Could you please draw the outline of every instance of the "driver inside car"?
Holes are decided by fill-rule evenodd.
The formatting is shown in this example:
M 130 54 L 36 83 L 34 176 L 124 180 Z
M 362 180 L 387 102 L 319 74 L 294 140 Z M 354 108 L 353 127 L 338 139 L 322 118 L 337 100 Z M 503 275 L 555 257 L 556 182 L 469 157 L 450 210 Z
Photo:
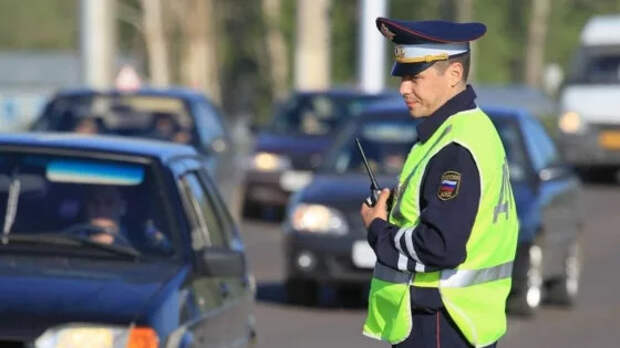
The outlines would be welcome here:
M 119 188 L 112 186 L 97 186 L 89 190 L 86 203 L 85 202 L 86 223 L 94 228 L 88 236 L 89 239 L 104 244 L 118 244 L 127 246 L 131 246 L 125 235 L 126 232 L 120 221 L 125 214 L 127 207 L 127 203 L 123 198 Z
M 140 246 L 132 245 L 129 239 L 128 233 L 128 229 L 123 223 L 123 218 L 127 211 L 128 204 L 119 188 L 115 186 L 93 186 L 87 190 L 85 209 L 86 223 L 80 225 L 80 233 L 85 234 L 91 240 L 103 244 L 112 244 L 129 247 L 138 247 L 138 249 L 146 249 L 160 253 L 170 253 L 172 248 L 168 239 L 155 225 L 152 219 L 148 219 L 140 228 L 141 235 L 140 242 Z

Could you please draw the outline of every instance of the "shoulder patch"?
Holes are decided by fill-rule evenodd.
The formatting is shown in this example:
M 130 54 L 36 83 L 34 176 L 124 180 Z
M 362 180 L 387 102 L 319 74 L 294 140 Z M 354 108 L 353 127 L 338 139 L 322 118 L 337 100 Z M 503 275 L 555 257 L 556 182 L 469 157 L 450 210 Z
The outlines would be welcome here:
M 438 194 L 438 198 L 442 200 L 448 200 L 456 197 L 458 194 L 461 178 L 461 173 L 454 171 L 447 171 L 442 174 L 439 187 Z

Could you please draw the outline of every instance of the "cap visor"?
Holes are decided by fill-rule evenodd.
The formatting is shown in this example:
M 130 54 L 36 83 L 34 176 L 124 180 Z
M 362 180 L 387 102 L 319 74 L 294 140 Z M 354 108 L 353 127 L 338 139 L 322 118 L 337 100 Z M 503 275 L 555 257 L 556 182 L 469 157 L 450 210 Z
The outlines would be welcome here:
M 405 76 L 409 75 L 410 76 L 415 75 L 423 71 L 432 65 L 435 62 L 431 62 L 427 63 L 425 62 L 423 63 L 394 63 L 391 73 L 392 76 Z

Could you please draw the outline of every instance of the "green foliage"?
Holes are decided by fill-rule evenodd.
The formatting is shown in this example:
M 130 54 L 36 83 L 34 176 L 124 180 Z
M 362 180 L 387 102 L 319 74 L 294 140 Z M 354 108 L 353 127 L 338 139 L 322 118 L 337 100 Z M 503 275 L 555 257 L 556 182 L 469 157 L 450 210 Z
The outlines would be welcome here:
M 332 45 L 331 46 L 331 77 L 333 85 L 338 85 L 353 84 L 356 75 L 358 62 L 357 51 L 359 36 L 356 29 L 358 28 L 359 10 L 357 1 L 333 1 L 330 15 L 331 27 L 330 33 Z
M 213 18 L 218 24 L 219 41 L 217 47 L 223 96 L 223 107 L 232 114 L 250 113 L 257 119 L 269 118 L 271 112 L 272 98 L 269 74 L 270 68 L 265 47 L 265 25 L 276 25 L 283 33 L 287 46 L 289 61 L 289 84 L 293 86 L 295 36 L 296 30 L 296 0 L 281 0 L 281 15 L 278 23 L 265 23 L 260 0 L 216 0 L 216 13 Z M 474 45 L 475 80 L 479 83 L 523 83 L 525 48 L 532 0 L 474 0 L 473 20 L 485 23 L 488 28 L 487 34 Z M 79 47 L 79 0 L 1 0 L 0 5 L 0 50 L 73 50 Z M 616 13 L 620 12 L 620 0 L 552 0 L 545 50 L 545 62 L 557 63 L 567 71 L 573 53 L 579 44 L 579 34 L 586 21 L 593 15 Z M 359 7 L 359 0 L 332 0 L 330 12 L 331 71 L 332 85 L 354 85 L 357 81 L 357 58 Z M 388 17 L 414 20 L 435 19 L 454 20 L 456 0 L 387 0 L 389 8 Z M 118 26 L 120 52 L 145 61 L 144 39 L 136 24 L 119 17 Z M 180 62 L 180 32 L 169 32 L 172 65 Z M 386 80 L 389 86 L 395 87 L 399 81 L 389 76 L 393 46 L 389 43 L 386 47 Z M 127 9 L 134 9 L 139 16 L 140 0 L 117 0 Z M 175 73 L 180 69 L 170 69 Z
M 0 13 L 3 17 L 0 21 L 0 50 L 41 50 L 76 49 L 79 40 L 78 25 L 78 1 L 58 0 L 2 0 L 0 4 Z

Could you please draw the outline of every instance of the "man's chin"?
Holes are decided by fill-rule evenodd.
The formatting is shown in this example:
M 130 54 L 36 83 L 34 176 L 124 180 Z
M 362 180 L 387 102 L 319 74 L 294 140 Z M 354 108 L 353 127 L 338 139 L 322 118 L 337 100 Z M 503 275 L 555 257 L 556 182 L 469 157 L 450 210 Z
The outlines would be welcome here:
M 409 109 L 409 113 L 412 117 L 412 118 L 416 119 L 425 117 L 428 115 L 423 115 L 422 113 L 418 111 L 413 109 Z

